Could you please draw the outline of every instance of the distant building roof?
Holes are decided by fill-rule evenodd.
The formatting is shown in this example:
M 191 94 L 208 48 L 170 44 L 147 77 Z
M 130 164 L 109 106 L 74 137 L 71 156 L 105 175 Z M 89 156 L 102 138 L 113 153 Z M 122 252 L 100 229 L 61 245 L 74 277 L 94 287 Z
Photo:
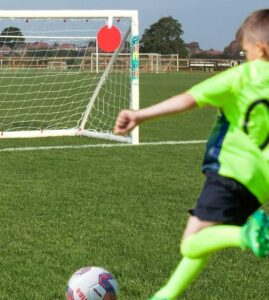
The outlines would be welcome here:
M 4 45 L 0 47 L 0 54 L 4 55 L 5 54 L 10 54 L 8 53 L 12 52 L 12 48 L 8 46 Z
M 65 43 L 58 45 L 58 49 L 63 50 L 77 50 L 77 46 L 74 44 L 68 43 Z
M 44 42 L 35 42 L 31 44 L 30 43 L 29 48 L 34 49 L 49 49 L 50 47 L 50 45 L 48 43 Z
M 211 49 L 203 51 L 207 54 L 212 55 L 219 55 L 223 54 L 223 52 L 218 50 Z

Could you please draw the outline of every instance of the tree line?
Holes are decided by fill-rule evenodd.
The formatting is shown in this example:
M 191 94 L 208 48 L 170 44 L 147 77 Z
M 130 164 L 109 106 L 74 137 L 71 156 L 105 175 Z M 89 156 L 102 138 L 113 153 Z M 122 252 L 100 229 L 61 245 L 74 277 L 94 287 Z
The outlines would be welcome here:
M 177 20 L 170 16 L 160 18 L 158 21 L 150 25 L 144 32 L 140 40 L 140 53 L 157 53 L 165 55 L 174 54 L 178 54 L 182 58 L 190 57 L 193 58 L 240 58 L 240 46 L 236 41 L 232 41 L 223 51 L 215 51 L 212 49 L 205 51 L 200 49 L 198 41 L 187 44 L 184 42 L 182 36 L 184 32 L 181 23 Z M 7 27 L 1 32 L 0 43 L 0 47 L 7 46 L 14 50 L 26 42 L 20 28 L 15 27 Z M 89 42 L 89 46 L 92 46 L 93 41 Z

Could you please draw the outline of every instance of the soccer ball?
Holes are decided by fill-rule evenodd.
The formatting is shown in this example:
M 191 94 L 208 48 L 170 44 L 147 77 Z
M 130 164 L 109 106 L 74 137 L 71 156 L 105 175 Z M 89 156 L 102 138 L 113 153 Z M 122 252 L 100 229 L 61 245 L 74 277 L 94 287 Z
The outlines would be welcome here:
M 95 267 L 91 266 L 91 267 L 82 268 L 75 272 L 71 277 L 67 285 L 66 292 L 66 299 L 69 300 L 116 300 L 118 293 L 118 286 L 117 282 L 110 272 L 100 267 Z

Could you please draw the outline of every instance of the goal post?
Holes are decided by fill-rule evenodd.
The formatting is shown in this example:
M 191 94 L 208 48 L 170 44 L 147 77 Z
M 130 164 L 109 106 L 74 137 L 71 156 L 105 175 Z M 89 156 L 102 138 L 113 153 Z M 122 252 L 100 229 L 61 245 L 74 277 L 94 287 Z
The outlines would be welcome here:
M 14 10 L 6 11 L 0 10 L 0 138 L 14 138 L 64 136 L 84 136 L 138 144 L 139 140 L 139 129 L 135 128 L 129 136 L 120 137 L 113 133 L 113 127 L 118 114 L 123 108 L 139 109 L 139 49 L 138 26 L 138 12 L 134 10 L 48 10 L 18 11 Z M 121 35 L 121 41 L 113 52 L 109 52 L 102 64 L 93 65 L 92 55 L 106 54 L 105 50 L 100 48 L 97 37 L 100 29 L 105 26 L 110 27 L 117 27 Z M 120 59 L 120 53 L 126 54 L 125 59 Z

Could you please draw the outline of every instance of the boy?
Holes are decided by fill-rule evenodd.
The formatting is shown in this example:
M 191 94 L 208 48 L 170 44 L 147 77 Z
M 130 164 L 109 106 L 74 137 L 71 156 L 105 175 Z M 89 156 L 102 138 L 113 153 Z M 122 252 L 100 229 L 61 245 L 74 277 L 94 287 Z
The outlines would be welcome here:
M 264 9 L 251 14 L 241 26 L 237 33 L 237 37 L 246 53 L 248 62 L 217 75 L 195 86 L 185 93 L 173 97 L 153 106 L 136 111 L 125 110 L 120 113 L 116 121 L 114 131 L 118 134 L 124 134 L 131 130 L 140 123 L 161 116 L 183 112 L 198 106 L 210 105 L 219 108 L 219 113 L 216 124 L 208 141 L 202 169 L 206 177 L 205 184 L 194 209 L 190 211 L 190 216 L 184 233 L 181 245 L 181 253 L 183 257 L 176 270 L 167 283 L 150 300 L 172 300 L 183 293 L 207 263 L 208 257 L 214 251 L 230 247 L 250 248 L 256 256 L 267 256 L 269 252 L 269 219 L 262 210 L 255 211 L 263 204 L 269 201 L 269 9 Z

